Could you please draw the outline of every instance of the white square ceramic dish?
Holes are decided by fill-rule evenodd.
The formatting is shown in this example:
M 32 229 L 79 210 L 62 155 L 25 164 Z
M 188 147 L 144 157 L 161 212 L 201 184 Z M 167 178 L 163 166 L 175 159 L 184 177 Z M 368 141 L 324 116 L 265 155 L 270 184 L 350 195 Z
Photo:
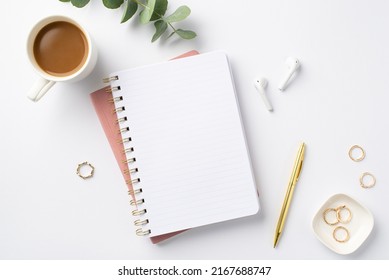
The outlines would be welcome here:
M 321 242 L 336 253 L 345 255 L 353 252 L 359 248 L 361 244 L 365 241 L 373 229 L 374 223 L 374 218 L 370 211 L 352 198 L 344 194 L 336 194 L 328 199 L 319 210 L 313 219 L 312 226 L 316 236 Z M 342 222 L 335 225 L 329 225 L 324 221 L 323 214 L 328 208 L 336 208 L 343 205 L 347 206 L 351 210 L 352 216 L 350 222 L 343 224 Z M 349 240 L 345 242 L 339 242 L 334 239 L 333 232 L 337 226 L 343 226 L 349 231 Z

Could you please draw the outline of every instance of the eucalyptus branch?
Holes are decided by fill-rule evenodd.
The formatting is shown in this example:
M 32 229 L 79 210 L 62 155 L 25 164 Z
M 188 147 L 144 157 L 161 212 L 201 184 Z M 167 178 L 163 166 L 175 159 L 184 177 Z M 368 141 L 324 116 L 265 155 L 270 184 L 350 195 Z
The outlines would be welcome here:
M 124 12 L 122 16 L 121 23 L 125 22 L 132 18 L 140 7 L 139 19 L 142 24 L 146 24 L 154 21 L 155 31 L 151 41 L 153 42 L 160 38 L 162 34 L 166 32 L 168 27 L 169 26 L 173 31 L 168 37 L 168 38 L 175 34 L 176 34 L 183 39 L 194 39 L 197 35 L 194 31 L 175 28 L 172 23 L 182 21 L 189 16 L 191 12 L 190 8 L 184 5 L 179 7 L 169 16 L 165 16 L 168 5 L 168 0 L 147 0 L 143 1 L 139 0 L 102 0 L 104 6 L 110 9 L 116 9 L 124 5 Z M 81 8 L 87 5 L 91 0 L 58 0 L 62 2 L 71 2 L 76 7 Z
M 146 4 L 145 6 L 141 1 L 137 0 L 128 0 L 134 2 L 143 7 L 146 8 Z

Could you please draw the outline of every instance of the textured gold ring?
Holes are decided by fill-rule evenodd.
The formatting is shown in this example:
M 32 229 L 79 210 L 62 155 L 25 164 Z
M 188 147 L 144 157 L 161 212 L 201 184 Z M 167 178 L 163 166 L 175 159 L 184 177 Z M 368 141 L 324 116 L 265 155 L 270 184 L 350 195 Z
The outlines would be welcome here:
M 362 188 L 370 188 L 374 187 L 376 183 L 376 179 L 374 175 L 368 172 L 364 172 L 360 177 L 360 184 Z M 370 176 L 371 180 L 370 184 L 365 184 L 365 178 Z
M 326 224 L 331 225 L 329 226 L 335 225 L 339 223 L 339 220 L 337 214 L 337 209 L 333 208 L 327 208 L 323 213 L 323 218 Z M 333 211 L 335 214 L 336 220 L 332 222 L 327 219 L 327 214 Z
M 362 161 L 365 157 L 365 153 L 364 149 L 360 146 L 359 145 L 355 145 L 351 147 L 348 154 L 349 154 L 350 159 L 356 162 Z M 361 154 L 357 157 L 356 158 L 353 154 L 354 150 L 359 150 Z
M 93 165 L 86 161 L 87 162 L 85 162 L 78 164 L 77 171 L 77 175 L 83 179 L 87 179 L 92 177 L 94 175 L 94 171 L 95 169 Z M 82 169 L 86 169 L 83 167 L 88 167 L 89 169 L 89 173 L 83 174 Z
M 343 226 L 339 226 L 335 228 L 333 232 L 333 238 L 338 242 L 342 243 L 346 242 L 350 239 L 350 235 L 348 230 L 344 227 Z M 345 233 L 345 234 L 344 238 L 338 238 L 338 232 L 340 231 Z
M 336 210 L 337 220 L 341 223 L 345 224 L 350 222 L 352 218 L 352 214 L 350 209 L 344 205 L 337 207 Z M 342 212 L 347 212 L 347 219 L 343 220 L 342 217 Z

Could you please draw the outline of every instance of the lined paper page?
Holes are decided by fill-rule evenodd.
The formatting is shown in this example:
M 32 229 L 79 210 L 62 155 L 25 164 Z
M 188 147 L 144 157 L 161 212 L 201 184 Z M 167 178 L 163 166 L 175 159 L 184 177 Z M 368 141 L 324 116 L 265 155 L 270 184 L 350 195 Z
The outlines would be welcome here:
M 242 217 L 257 213 L 259 207 L 256 189 L 252 174 L 251 167 L 227 56 L 221 52 L 212 52 L 191 57 L 114 73 L 120 80 L 112 82 L 112 86 L 120 86 L 120 91 L 113 92 L 115 96 L 123 96 L 123 100 L 115 105 L 125 107 L 125 111 L 118 113 L 118 118 L 126 116 L 128 120 L 122 127 L 129 127 L 130 131 L 123 133 L 123 137 L 131 137 L 132 141 L 126 145 L 134 148 L 134 152 L 127 155 L 128 158 L 136 156 L 136 162 L 129 164 L 130 168 L 137 167 L 139 171 L 133 178 L 139 177 L 142 181 L 134 187 L 141 187 L 143 191 L 137 198 L 144 198 L 145 204 L 138 207 L 147 209 L 147 213 L 141 219 L 147 218 L 149 222 L 144 229 L 150 229 L 152 236 Z

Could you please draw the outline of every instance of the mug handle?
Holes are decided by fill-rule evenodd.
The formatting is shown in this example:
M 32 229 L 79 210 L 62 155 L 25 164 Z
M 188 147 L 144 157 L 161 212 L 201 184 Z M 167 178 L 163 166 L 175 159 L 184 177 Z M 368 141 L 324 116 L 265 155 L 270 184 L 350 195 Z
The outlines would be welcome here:
M 28 97 L 30 99 L 35 102 L 39 101 L 46 93 L 55 83 L 55 81 L 51 81 L 40 77 L 35 83 L 29 92 Z

